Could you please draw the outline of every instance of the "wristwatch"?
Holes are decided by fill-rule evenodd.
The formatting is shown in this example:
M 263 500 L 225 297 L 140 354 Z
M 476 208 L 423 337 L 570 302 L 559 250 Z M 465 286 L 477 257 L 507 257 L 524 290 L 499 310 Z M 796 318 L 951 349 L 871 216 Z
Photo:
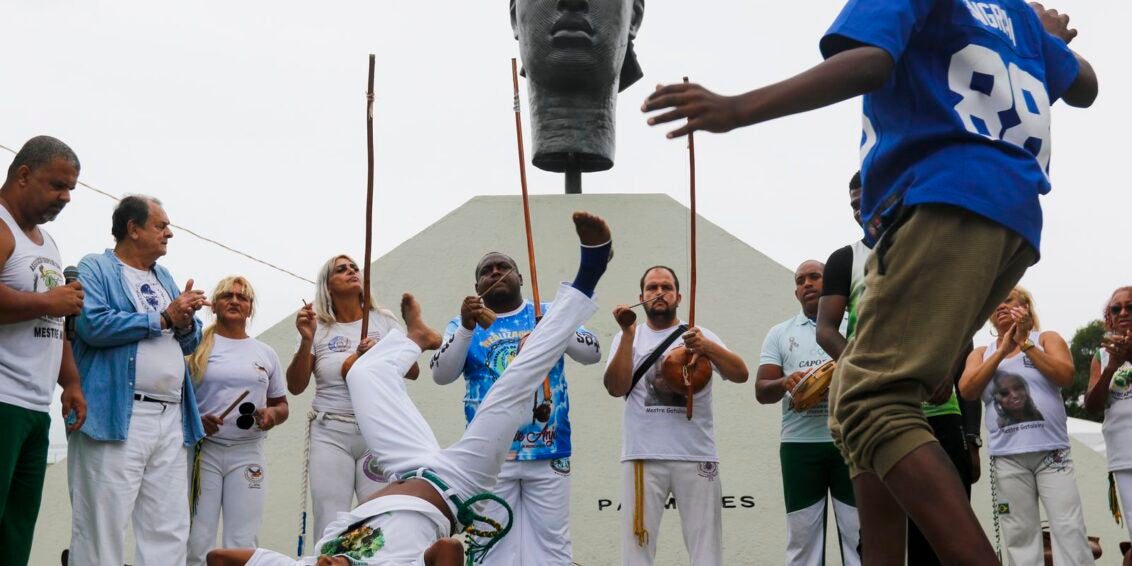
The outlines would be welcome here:
M 1020 348 L 1021 352 L 1025 353 L 1026 352 L 1030 349 L 1034 348 L 1035 344 L 1031 341 L 1030 340 L 1026 340 L 1021 346 Z
M 980 436 L 971 434 L 966 437 L 967 442 L 977 448 L 981 448 L 983 446 L 983 442 Z

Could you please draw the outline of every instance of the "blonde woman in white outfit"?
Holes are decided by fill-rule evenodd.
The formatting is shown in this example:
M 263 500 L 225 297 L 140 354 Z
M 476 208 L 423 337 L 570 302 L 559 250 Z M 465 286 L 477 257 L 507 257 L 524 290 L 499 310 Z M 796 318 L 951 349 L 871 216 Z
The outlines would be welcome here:
M 1115 481 L 1121 507 L 1125 510 L 1125 523 L 1132 538 L 1132 522 L 1128 522 L 1127 515 L 1132 509 L 1132 287 L 1121 287 L 1114 292 L 1106 305 L 1104 316 L 1106 335 L 1096 357 L 1091 361 L 1090 381 L 1085 397 L 1085 408 L 1094 413 L 1104 413 L 1103 431 L 1109 470 Z
M 1094 564 L 1087 539 L 1082 508 L 1070 452 L 1066 413 L 1060 391 L 1073 383 L 1074 368 L 1068 346 L 1062 337 L 1051 331 L 1041 332 L 1031 295 L 1022 287 L 1015 287 L 1004 302 L 997 307 L 990 319 L 998 337 L 991 345 L 976 348 L 969 356 L 959 384 L 960 395 L 969 400 L 983 398 L 988 436 L 992 489 L 995 495 L 995 509 L 1002 532 L 1004 560 L 1008 565 L 1027 566 L 1043 563 L 1043 544 L 1038 502 L 1044 507 L 1051 528 L 1054 564 Z
M 239 275 L 220 280 L 211 297 L 215 323 L 204 330 L 201 343 L 187 361 L 197 395 L 197 402 L 206 436 L 197 446 L 192 485 L 195 502 L 188 549 L 188 565 L 195 566 L 205 565 L 206 553 L 216 546 L 218 528 L 223 510 L 223 546 L 256 546 L 263 513 L 267 475 L 263 447 L 266 431 L 284 422 L 289 414 L 280 360 L 271 347 L 247 335 L 246 326 L 254 312 L 255 294 L 249 282 Z M 235 402 L 236 408 L 221 417 Z
M 373 304 L 364 305 L 363 283 L 357 263 L 345 255 L 338 255 L 326 262 L 318 275 L 315 301 L 300 310 L 296 318 L 296 326 L 300 336 L 299 347 L 286 371 L 288 391 L 295 396 L 307 390 L 313 371 L 316 391 L 308 417 L 309 451 L 306 464 L 313 512 L 313 529 L 307 524 L 306 533 L 321 533 L 338 513 L 350 511 L 356 501 L 363 502 L 383 487 L 385 474 L 368 450 L 357 424 L 349 392 L 342 371 L 343 363 L 356 357 L 358 351 L 362 316 L 369 316 L 368 337 L 378 342 L 400 326 L 392 313 Z M 414 364 L 405 377 L 415 380 L 420 369 Z

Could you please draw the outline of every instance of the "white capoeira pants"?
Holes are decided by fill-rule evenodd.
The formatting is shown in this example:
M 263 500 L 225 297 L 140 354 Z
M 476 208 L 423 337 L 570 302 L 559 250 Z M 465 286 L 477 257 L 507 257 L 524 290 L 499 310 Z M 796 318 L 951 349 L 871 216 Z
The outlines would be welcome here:
M 317 413 L 315 418 L 308 423 L 310 427 L 310 445 L 309 480 L 313 517 L 313 533 L 321 533 L 339 513 L 349 511 L 354 505 L 354 501 L 362 502 L 387 485 L 356 424 L 334 420 L 323 413 Z
M 498 482 L 493 491 L 510 505 L 514 513 L 514 522 L 510 531 L 484 558 L 482 566 L 509 566 L 523 564 L 534 564 L 550 566 L 570 566 L 572 562 L 572 550 L 569 529 L 570 492 L 569 459 L 557 460 L 508 461 L 504 464 Z
M 991 465 L 995 466 L 998 507 L 1006 512 L 999 513 L 1006 563 L 1015 566 L 1039 565 L 1043 563 L 1042 530 L 1039 511 L 1039 499 L 1044 508 L 1050 525 L 1054 564 L 1078 565 L 1095 564 L 1088 544 L 1084 516 L 1069 449 L 1059 450 L 993 457 Z
M 576 331 L 598 308 L 594 301 L 565 283 L 559 290 L 553 307 L 529 336 L 519 354 L 492 387 L 460 439 L 446 449 L 440 447 L 431 428 L 409 397 L 403 377 L 422 352 L 400 329 L 391 332 L 357 361 L 348 373 L 347 382 L 359 427 L 380 468 L 395 477 L 424 468 L 433 471 L 461 499 L 493 490 L 516 431 L 529 414 L 530 397 L 562 355 Z M 404 537 L 386 537 L 384 548 L 368 565 L 401 564 L 385 555 L 420 556 L 438 537 Z M 247 566 L 267 566 L 304 564 L 279 554 L 259 549 Z M 327 541 L 338 535 L 348 519 L 330 525 L 314 548 L 314 553 Z M 391 521 L 397 523 L 397 512 L 385 504 L 387 496 L 374 499 L 362 506 L 381 505 L 383 512 L 393 512 Z M 405 520 L 417 520 L 423 511 L 410 508 Z M 400 434 L 387 434 L 394 429 Z M 413 502 L 424 501 L 409 497 Z
M 69 564 L 73 566 L 121 566 L 124 562 L 124 550 L 127 525 L 132 521 L 136 544 L 134 564 L 138 566 L 162 566 L 185 563 L 190 524 L 188 498 L 187 450 L 183 444 L 184 437 L 180 404 L 135 401 L 126 441 L 96 441 L 79 432 L 69 434 L 68 442 L 68 473 L 72 510 L 72 530 Z
M 644 500 L 644 525 L 649 534 L 647 544 L 640 546 L 634 532 L 634 513 L 636 497 L 634 478 L 634 460 L 622 462 L 623 471 L 621 495 L 622 549 L 622 566 L 650 566 L 654 563 L 661 519 L 670 496 L 674 497 L 680 518 L 684 541 L 689 557 L 689 563 L 696 566 L 720 566 L 722 562 L 722 494 L 718 463 L 663 460 L 645 460 L 643 492 Z
M 814 565 L 821 565 L 825 563 L 826 523 L 827 498 L 824 498 L 810 506 L 787 514 L 787 535 L 786 564 L 799 566 Z M 860 522 L 857 508 L 830 497 L 840 541 L 842 562 L 846 566 L 860 566 L 862 560 L 856 551 L 859 542 Z
M 1112 472 L 1117 486 L 1117 490 L 1121 508 L 1124 515 L 1124 523 L 1129 532 L 1130 539 L 1132 539 L 1132 523 L 1129 519 L 1132 512 L 1132 468 L 1125 470 L 1118 470 Z
M 203 566 L 208 551 L 216 547 L 218 529 L 222 511 L 224 528 L 220 546 L 226 548 L 243 548 L 256 546 L 263 513 L 267 483 L 265 459 L 263 453 L 263 438 L 234 442 L 205 439 L 200 448 L 200 491 L 189 535 L 188 566 Z

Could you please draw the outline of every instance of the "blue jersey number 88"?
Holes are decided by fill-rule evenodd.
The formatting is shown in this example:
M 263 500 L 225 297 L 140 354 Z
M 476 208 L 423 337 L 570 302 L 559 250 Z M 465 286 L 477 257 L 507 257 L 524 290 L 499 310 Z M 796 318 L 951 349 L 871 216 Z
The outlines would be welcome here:
M 1032 151 L 1044 172 L 1048 170 L 1051 151 L 1050 120 L 1050 102 L 1045 86 L 1040 80 L 1013 63 L 1006 64 L 998 53 L 984 46 L 971 44 L 955 53 L 951 58 L 948 74 L 949 88 L 963 98 L 953 107 L 967 130 L 993 140 L 1002 140 Z M 999 113 L 1012 110 L 1017 114 L 1020 123 L 1004 130 Z

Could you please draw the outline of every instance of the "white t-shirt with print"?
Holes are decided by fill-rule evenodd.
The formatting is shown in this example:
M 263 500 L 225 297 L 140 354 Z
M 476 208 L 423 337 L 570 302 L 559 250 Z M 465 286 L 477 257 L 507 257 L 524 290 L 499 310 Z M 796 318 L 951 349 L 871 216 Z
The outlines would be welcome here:
M 315 411 L 351 415 L 355 414 L 345 380 L 341 374 L 342 365 L 350 355 L 356 352 L 361 331 L 361 320 L 350 323 L 336 323 L 328 325 L 319 322 L 314 336 L 313 353 L 315 357 L 314 370 L 316 390 L 312 405 Z M 370 311 L 370 319 L 367 336 L 379 342 L 392 329 L 402 327 L 392 313 L 384 308 Z
M 135 392 L 164 401 L 179 402 L 181 398 L 185 368 L 184 355 L 172 329 L 163 329 L 160 336 L 146 338 L 138 342 L 135 364 Z M 172 300 L 152 270 L 140 270 L 122 263 L 122 273 L 132 300 L 139 313 L 160 312 L 166 311 Z
M 195 387 L 198 406 L 201 415 L 220 415 L 246 391 L 250 392 L 225 418 L 218 432 L 208 438 L 232 441 L 241 441 L 261 438 L 267 434 L 254 424 L 254 411 L 267 406 L 267 400 L 286 396 L 285 383 L 277 354 L 271 347 L 253 338 L 235 339 L 214 335 L 214 344 L 209 356 L 204 378 Z
M 801 313 L 775 326 L 769 331 L 764 341 L 759 364 L 781 366 L 784 377 L 798 371 L 807 371 L 820 366 L 832 358 L 816 342 L 816 323 Z M 781 403 L 782 416 L 780 442 L 833 442 L 828 426 L 829 407 L 828 392 L 818 404 L 803 412 L 797 412 L 790 408 L 788 398 L 784 397 Z M 840 330 L 843 336 L 846 331 L 847 321 L 843 319 Z
M 1132 363 L 1126 362 L 1113 374 L 1109 387 L 1109 394 L 1106 404 L 1105 414 L 1102 430 L 1104 437 L 1109 471 L 1115 471 L 1132 469 Z M 1108 364 L 1110 356 L 1104 349 L 1099 349 L 1100 367 L 1103 369 Z
M 664 356 L 662 354 L 630 392 L 624 411 L 622 461 L 637 460 L 666 460 L 708 462 L 719 462 L 714 437 L 712 409 L 712 385 L 711 381 L 693 397 L 693 418 L 689 421 L 686 416 L 686 396 L 681 392 L 672 392 L 658 373 Z M 633 371 L 637 369 L 647 356 L 684 322 L 670 328 L 655 331 L 646 325 L 638 325 L 633 342 Z M 622 332 L 612 339 L 612 348 L 607 361 L 607 368 L 620 347 Z M 704 337 L 726 348 L 717 335 L 701 326 Z M 682 338 L 676 338 L 665 352 L 683 344 Z
M 1000 363 L 994 375 L 982 393 L 985 426 L 988 430 L 988 450 L 991 456 L 1003 456 L 1070 448 L 1066 412 L 1059 387 L 1042 374 L 1026 354 L 1017 353 Z M 997 342 L 992 342 L 985 351 L 984 360 L 989 358 L 997 348 Z M 1034 331 L 1028 338 L 1041 350 L 1039 332 Z

